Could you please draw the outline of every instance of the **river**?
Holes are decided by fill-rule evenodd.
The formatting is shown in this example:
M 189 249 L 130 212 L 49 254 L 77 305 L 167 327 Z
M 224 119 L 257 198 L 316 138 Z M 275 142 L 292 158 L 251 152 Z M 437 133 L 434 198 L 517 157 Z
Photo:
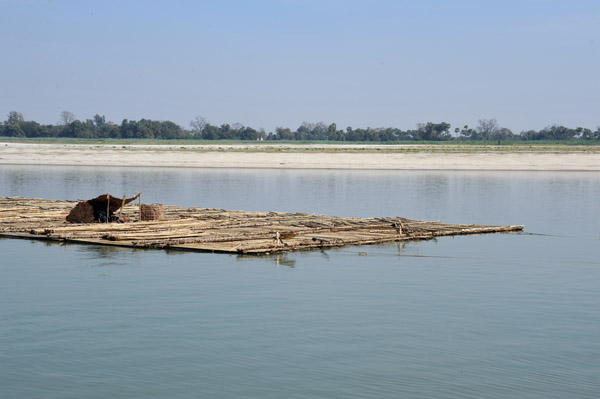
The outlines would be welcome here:
M 84 200 L 106 192 L 119 196 L 142 192 L 143 202 L 256 211 L 281 211 L 364 217 L 395 216 L 455 223 L 525 225 L 525 233 L 441 238 L 437 240 L 292 253 L 277 256 L 249 257 L 204 253 L 178 253 L 0 239 L 0 398 L 193 398 L 446 398 L 595 398 L 600 390 L 600 173 L 588 172 L 516 172 L 275 170 L 11 166 L 0 166 L 0 195 Z

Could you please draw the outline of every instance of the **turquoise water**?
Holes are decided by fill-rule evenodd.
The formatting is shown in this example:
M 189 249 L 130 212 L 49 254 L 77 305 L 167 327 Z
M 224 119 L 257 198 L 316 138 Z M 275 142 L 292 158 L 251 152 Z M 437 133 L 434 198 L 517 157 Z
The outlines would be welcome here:
M 234 209 L 296 211 L 351 216 L 395 216 L 468 223 L 526 224 L 526 233 L 444 238 L 434 241 L 359 247 L 259 257 L 135 250 L 0 239 L 0 398 L 164 398 L 216 397 L 277 398 L 441 398 L 596 398 L 600 388 L 600 173 L 296 171 L 33 167 L 1 166 L 0 194 L 63 199 L 87 198 L 109 191 L 118 196 L 143 191 L 144 201 Z

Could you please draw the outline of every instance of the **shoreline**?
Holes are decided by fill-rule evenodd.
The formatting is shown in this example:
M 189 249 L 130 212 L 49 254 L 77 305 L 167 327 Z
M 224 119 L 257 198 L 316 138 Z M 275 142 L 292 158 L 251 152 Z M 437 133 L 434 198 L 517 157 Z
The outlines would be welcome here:
M 0 165 L 94 166 L 212 168 L 316 169 L 397 170 L 454 170 L 539 171 L 600 171 L 600 149 L 596 146 L 583 150 L 577 147 L 535 146 L 439 146 L 428 144 L 370 145 L 348 144 L 253 144 L 202 144 L 198 145 L 158 144 L 86 144 L 1 142 L 0 147 Z

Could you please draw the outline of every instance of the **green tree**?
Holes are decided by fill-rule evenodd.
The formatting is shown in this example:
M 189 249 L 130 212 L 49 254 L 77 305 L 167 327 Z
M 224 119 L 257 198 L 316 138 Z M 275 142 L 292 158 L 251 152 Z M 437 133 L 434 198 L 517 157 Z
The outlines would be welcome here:
M 506 128 L 498 128 L 495 132 L 489 135 L 488 139 L 491 140 L 496 141 L 500 141 L 513 140 L 515 137 L 513 133 L 510 129 Z
M 104 115 L 102 116 L 98 115 L 100 114 L 95 114 L 93 118 L 94 119 L 94 123 L 97 127 L 101 127 L 102 126 L 106 123 L 106 119 Z
M 579 127 L 576 129 L 577 135 L 577 137 L 581 139 L 588 140 L 593 139 L 593 133 L 591 130 L 591 129 Z
M 24 137 L 25 135 L 23 131 L 19 125 L 15 123 L 9 123 L 11 124 L 6 124 L 3 129 L 3 135 L 9 137 Z
M 22 113 L 15 111 L 10 111 L 7 117 L 7 119 L 6 123 L 9 124 L 18 124 L 25 121 Z
M 207 125 L 203 128 L 202 133 L 202 139 L 207 140 L 214 140 L 218 139 L 218 127 L 207 123 Z
M 541 130 L 538 134 L 537 139 L 542 140 L 570 140 L 574 138 L 577 134 L 576 129 L 572 129 L 561 125 L 552 125 Z
M 45 129 L 38 123 L 34 121 L 23 121 L 18 124 L 24 133 L 25 137 L 40 137 L 47 136 L 44 131 Z
M 121 138 L 121 134 L 119 126 L 111 122 L 107 122 L 98 128 L 97 132 L 99 138 Z
M 460 137 L 464 139 L 471 140 L 477 140 L 479 139 L 479 135 L 477 131 L 473 129 L 471 129 L 468 125 L 464 125 L 464 126 L 460 131 Z
M 294 135 L 290 129 L 288 128 L 281 127 L 277 127 L 275 130 L 275 139 L 278 140 L 292 140 L 294 136 Z
M 61 133 L 60 132 L 60 137 L 83 138 L 91 138 L 94 136 L 88 126 L 81 122 L 82 121 L 75 120 L 68 125 L 64 127 Z
M 452 137 L 450 131 L 451 125 L 445 122 L 437 123 L 429 122 L 425 124 L 417 124 L 418 129 L 417 130 L 419 140 L 433 141 L 450 140 Z

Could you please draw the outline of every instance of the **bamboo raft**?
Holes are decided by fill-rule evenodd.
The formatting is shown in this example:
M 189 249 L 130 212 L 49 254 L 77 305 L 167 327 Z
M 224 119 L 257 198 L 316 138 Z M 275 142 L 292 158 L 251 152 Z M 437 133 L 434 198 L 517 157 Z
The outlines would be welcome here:
M 193 207 L 164 206 L 164 220 L 117 223 L 90 223 L 74 224 L 66 222 L 66 216 L 78 202 L 15 197 L 0 197 L 0 236 L 16 238 L 34 239 L 139 248 L 159 248 L 191 251 L 214 252 L 258 255 L 291 251 L 412 240 L 430 239 L 445 236 L 522 231 L 524 226 L 497 226 L 446 224 L 438 221 L 426 222 L 397 217 L 373 218 L 358 218 L 336 217 L 298 213 L 234 211 Z M 134 203 L 123 207 L 124 214 L 135 216 L 139 208 Z

